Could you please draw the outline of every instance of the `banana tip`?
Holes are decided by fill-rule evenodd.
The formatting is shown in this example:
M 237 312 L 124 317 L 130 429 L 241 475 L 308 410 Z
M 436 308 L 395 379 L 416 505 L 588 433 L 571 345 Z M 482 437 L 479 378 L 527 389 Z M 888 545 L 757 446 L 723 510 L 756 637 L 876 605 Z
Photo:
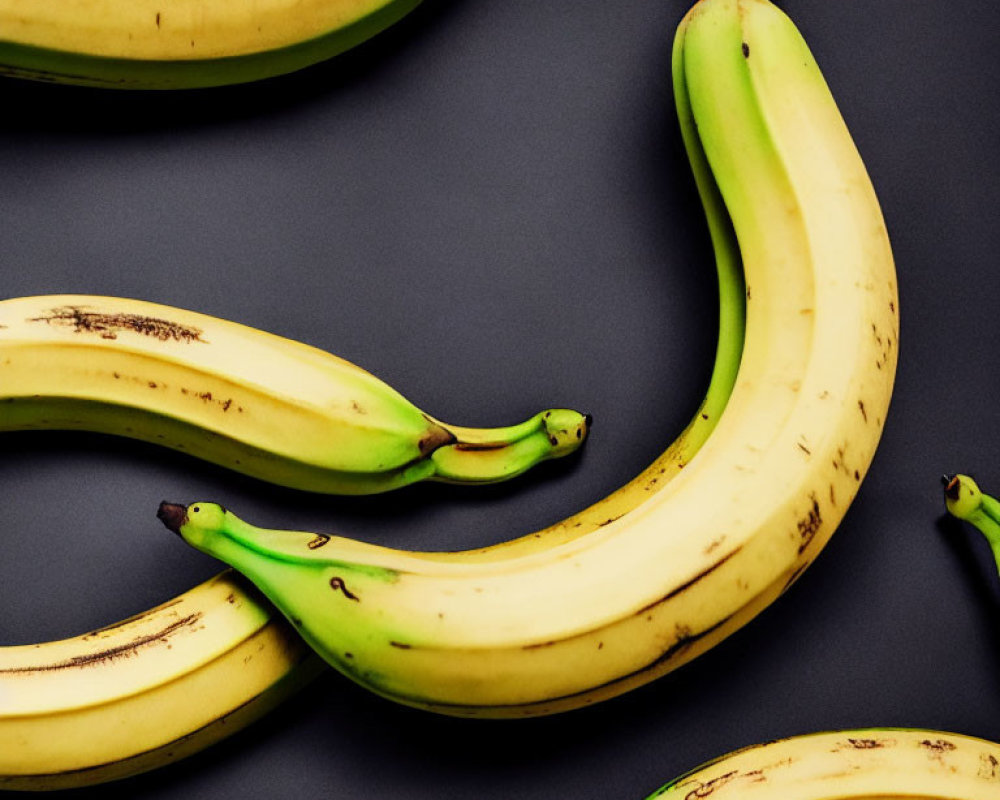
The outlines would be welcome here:
M 161 502 L 157 511 L 157 518 L 171 531 L 178 534 L 187 517 L 187 510 L 185 506 L 164 501 Z

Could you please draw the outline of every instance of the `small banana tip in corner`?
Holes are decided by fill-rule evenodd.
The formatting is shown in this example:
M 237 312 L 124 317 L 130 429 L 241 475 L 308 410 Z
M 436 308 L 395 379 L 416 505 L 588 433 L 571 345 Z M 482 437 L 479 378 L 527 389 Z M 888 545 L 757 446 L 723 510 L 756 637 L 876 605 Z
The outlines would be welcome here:
M 162 501 L 157 511 L 157 518 L 171 531 L 178 534 L 180 533 L 180 529 L 186 520 L 186 506 Z

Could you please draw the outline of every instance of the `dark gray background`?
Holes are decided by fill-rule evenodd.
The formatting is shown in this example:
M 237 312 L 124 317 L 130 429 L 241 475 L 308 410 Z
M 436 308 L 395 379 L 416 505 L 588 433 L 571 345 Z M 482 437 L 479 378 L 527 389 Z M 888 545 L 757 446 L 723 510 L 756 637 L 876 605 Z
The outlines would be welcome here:
M 365 366 L 445 421 L 473 425 L 514 423 L 546 405 L 570 405 L 595 414 L 593 435 L 581 457 L 546 465 L 524 480 L 483 490 L 424 485 L 379 498 L 325 498 L 275 490 L 157 448 L 88 435 L 0 435 L 0 505 L 4 527 L 0 579 L 0 644 L 70 636 L 150 607 L 214 574 L 219 565 L 168 535 L 153 515 L 160 499 L 217 498 L 259 524 L 334 531 L 402 547 L 468 547 L 509 538 L 551 523 L 602 497 L 644 467 L 678 432 L 699 401 L 713 356 L 715 287 L 709 245 L 674 121 L 669 71 L 670 42 L 688 0 L 428 0 L 415 14 L 364 47 L 305 73 L 252 86 L 178 94 L 119 94 L 3 81 L 0 85 L 0 253 L 4 296 L 76 291 L 140 297 L 213 313 L 321 346 Z M 969 530 L 942 520 L 939 474 L 971 470 L 987 490 L 1000 492 L 998 263 L 1000 10 L 989 0 L 788 0 L 781 5 L 798 22 L 822 65 L 880 194 L 894 246 L 901 290 L 902 360 L 886 435 L 861 494 L 827 549 L 799 583 L 758 619 L 695 663 L 634 693 L 586 711 L 515 723 L 454 720 L 395 706 L 333 674 L 249 730 L 176 766 L 116 785 L 124 797 L 267 798 L 293 792 L 299 798 L 640 798 L 677 773 L 731 749 L 774 737 L 851 726 L 922 726 L 1000 739 L 1000 582 L 984 544 Z

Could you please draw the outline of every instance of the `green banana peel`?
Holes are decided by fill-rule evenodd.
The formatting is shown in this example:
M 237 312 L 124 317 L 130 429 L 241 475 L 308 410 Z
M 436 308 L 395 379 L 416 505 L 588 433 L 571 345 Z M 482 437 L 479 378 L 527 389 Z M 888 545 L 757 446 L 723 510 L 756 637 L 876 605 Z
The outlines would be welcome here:
M 984 535 L 990 546 L 999 570 L 1000 568 L 1000 501 L 990 495 L 983 493 L 973 478 L 965 474 L 960 474 L 942 476 L 946 509 L 953 517 L 971 524 Z

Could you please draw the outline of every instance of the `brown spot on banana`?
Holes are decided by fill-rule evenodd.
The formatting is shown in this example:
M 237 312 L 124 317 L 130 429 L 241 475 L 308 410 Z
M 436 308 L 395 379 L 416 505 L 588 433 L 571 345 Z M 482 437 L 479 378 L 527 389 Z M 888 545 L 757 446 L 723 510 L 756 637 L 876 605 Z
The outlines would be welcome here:
M 77 334 L 95 334 L 105 339 L 116 339 L 120 333 L 127 332 L 150 337 L 162 341 L 173 341 L 185 343 L 201 342 L 208 343 L 202 337 L 203 331 L 199 328 L 168 320 L 139 314 L 121 313 L 109 313 L 85 310 L 84 306 L 63 306 L 51 309 L 44 316 L 29 318 L 27 322 L 38 322 L 70 328 Z
M 953 743 L 944 739 L 931 740 L 927 739 L 922 741 L 918 744 L 927 750 L 930 757 L 943 762 L 945 754 L 955 750 L 957 746 Z
M 705 783 L 701 783 L 694 789 L 685 795 L 685 800 L 699 800 L 711 796 L 716 790 L 721 788 L 739 776 L 739 770 L 734 770 L 716 777 Z
M 456 435 L 439 424 L 429 419 L 430 429 L 421 438 L 418 443 L 418 447 L 419 451 L 422 456 L 428 456 L 436 450 L 441 447 L 454 444 L 458 441 Z
M 800 541 L 798 551 L 800 555 L 804 552 L 820 529 L 822 525 L 822 516 L 817 496 L 812 493 L 811 498 L 812 504 L 806 516 L 799 519 L 797 523 L 797 529 Z
M 348 599 L 356 602 L 360 602 L 360 598 L 348 589 L 343 579 L 338 576 L 334 576 L 329 581 L 331 588 L 335 591 L 339 591 Z
M 330 540 L 330 536 L 323 534 L 316 534 L 316 536 L 307 543 L 308 549 L 313 550 L 317 549 L 327 544 Z
M 893 745 L 896 743 L 892 740 L 882 740 L 870 738 L 847 738 L 847 746 L 851 749 L 865 750 L 885 748 L 888 745 Z
M 24 674 L 86 667 L 93 664 L 102 663 L 130 657 L 142 648 L 159 644 L 169 644 L 170 637 L 183 629 L 192 627 L 201 621 L 202 612 L 195 612 L 172 622 L 158 631 L 138 637 L 127 643 L 107 649 L 70 657 L 66 660 L 50 664 L 13 668 L 0 668 L 0 674 Z
M 1000 781 L 1000 762 L 994 754 L 986 753 L 980 754 L 980 767 L 977 774 L 982 779 L 987 780 Z

